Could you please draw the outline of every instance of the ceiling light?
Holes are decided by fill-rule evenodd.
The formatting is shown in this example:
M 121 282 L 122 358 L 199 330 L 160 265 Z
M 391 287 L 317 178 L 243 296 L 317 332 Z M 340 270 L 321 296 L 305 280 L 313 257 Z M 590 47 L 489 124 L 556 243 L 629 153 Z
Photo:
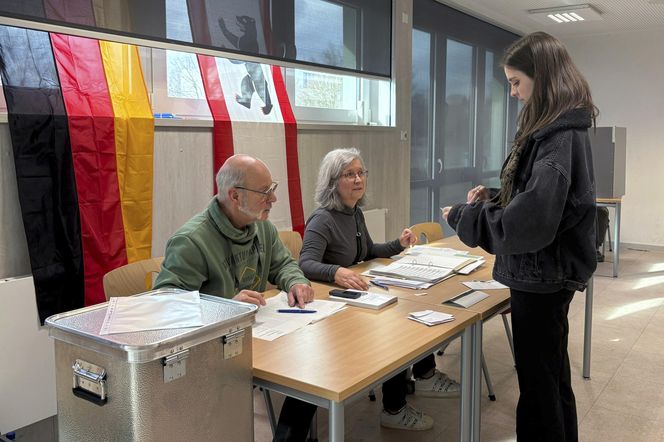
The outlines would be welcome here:
M 533 9 L 527 11 L 530 17 L 539 22 L 544 24 L 565 23 L 573 23 L 578 22 L 600 20 L 602 19 L 601 12 L 589 4 L 580 4 L 578 5 L 572 5 L 557 7 Z

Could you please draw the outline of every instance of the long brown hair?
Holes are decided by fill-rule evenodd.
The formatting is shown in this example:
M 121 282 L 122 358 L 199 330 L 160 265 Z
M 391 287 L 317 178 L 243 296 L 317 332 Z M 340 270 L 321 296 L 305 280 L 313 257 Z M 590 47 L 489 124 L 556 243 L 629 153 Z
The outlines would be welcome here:
M 513 144 L 509 159 L 501 172 L 501 189 L 495 199 L 501 207 L 505 207 L 511 199 L 516 171 L 527 141 L 534 132 L 551 124 L 563 114 L 574 109 L 585 109 L 590 113 L 594 124 L 598 111 L 592 100 L 588 83 L 573 63 L 569 54 L 561 42 L 554 37 L 543 32 L 536 32 L 520 38 L 506 50 L 502 63 L 504 67 L 520 71 L 533 80 L 533 91 L 519 114 L 517 122 L 518 128 Z
M 590 89 L 587 82 L 575 65 L 566 49 L 558 39 L 544 32 L 536 32 L 525 36 L 513 43 L 506 51 L 502 62 L 503 66 L 521 71 L 533 80 L 533 90 L 531 96 L 524 105 L 518 117 L 519 132 L 513 143 L 519 145 L 523 145 L 532 133 L 550 124 L 566 112 L 579 108 L 589 110 L 594 121 L 598 113 L 597 109 L 592 100 Z

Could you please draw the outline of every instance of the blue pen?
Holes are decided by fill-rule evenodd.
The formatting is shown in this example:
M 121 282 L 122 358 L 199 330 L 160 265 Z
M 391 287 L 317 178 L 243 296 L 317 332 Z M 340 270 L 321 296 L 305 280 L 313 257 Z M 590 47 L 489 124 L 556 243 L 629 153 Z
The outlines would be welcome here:
M 317 313 L 317 311 L 315 310 L 311 310 L 295 308 L 296 309 L 278 309 L 277 312 L 280 313 Z
M 389 291 L 389 287 L 387 285 L 370 280 L 369 283 L 377 287 L 381 288 L 387 291 Z

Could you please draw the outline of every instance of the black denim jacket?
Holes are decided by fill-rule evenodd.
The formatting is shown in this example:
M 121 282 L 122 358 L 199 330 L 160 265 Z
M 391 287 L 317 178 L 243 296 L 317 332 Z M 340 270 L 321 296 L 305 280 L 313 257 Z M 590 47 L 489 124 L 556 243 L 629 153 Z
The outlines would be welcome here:
M 462 242 L 471 247 L 479 246 L 496 257 L 493 273 L 494 278 L 511 288 L 536 293 L 550 293 L 564 289 L 583 291 L 596 267 L 595 232 L 596 207 L 592 155 L 587 131 L 591 124 L 590 112 L 578 109 L 564 114 L 552 124 L 534 133 L 528 141 L 519 163 L 513 187 L 513 198 L 504 209 L 491 202 L 453 205 L 448 217 L 448 224 L 455 229 Z

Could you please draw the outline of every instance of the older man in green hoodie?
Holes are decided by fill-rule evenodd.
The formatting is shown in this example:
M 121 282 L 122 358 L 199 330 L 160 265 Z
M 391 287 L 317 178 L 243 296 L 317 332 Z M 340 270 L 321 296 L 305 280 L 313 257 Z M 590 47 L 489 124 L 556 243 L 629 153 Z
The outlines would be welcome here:
M 266 304 L 262 293 L 269 282 L 288 292 L 289 305 L 302 307 L 313 300 L 314 294 L 309 282 L 280 240 L 274 225 L 267 220 L 272 205 L 276 200 L 275 191 L 278 183 L 273 182 L 270 171 L 263 162 L 248 155 L 234 155 L 223 164 L 216 177 L 218 193 L 205 210 L 192 218 L 173 235 L 167 243 L 164 262 L 154 287 L 176 287 L 188 290 L 199 290 L 204 293 L 260 305 Z

